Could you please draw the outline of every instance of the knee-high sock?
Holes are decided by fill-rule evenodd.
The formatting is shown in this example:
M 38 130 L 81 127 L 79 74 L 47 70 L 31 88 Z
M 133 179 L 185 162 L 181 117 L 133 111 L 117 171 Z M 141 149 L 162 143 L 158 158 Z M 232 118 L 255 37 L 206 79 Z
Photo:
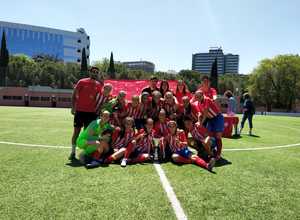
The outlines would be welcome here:
M 222 139 L 220 138 L 216 138 L 217 150 L 217 155 L 215 156 L 220 157 L 221 156 L 222 148 Z
M 162 139 L 160 139 L 159 144 L 160 154 L 162 157 L 162 159 L 165 159 L 165 145 Z
M 145 158 L 144 154 L 139 154 L 138 157 L 132 160 L 131 159 L 131 163 L 141 163 L 145 161 L 146 160 L 146 156 Z
M 200 157 L 196 156 L 193 160 L 194 163 L 199 166 L 206 169 L 208 168 L 208 163 L 207 163 L 202 159 Z
M 109 157 L 105 159 L 104 163 L 107 164 L 113 163 L 111 162 L 115 160 L 115 159 L 111 154 Z
M 179 163 L 187 164 L 192 163 L 192 160 L 190 159 L 184 158 L 186 157 L 178 156 L 179 157 L 175 159 L 177 160 L 174 162 Z
M 127 147 L 124 154 L 124 158 L 128 159 L 134 148 L 134 145 L 131 143 L 130 142 L 127 146 Z

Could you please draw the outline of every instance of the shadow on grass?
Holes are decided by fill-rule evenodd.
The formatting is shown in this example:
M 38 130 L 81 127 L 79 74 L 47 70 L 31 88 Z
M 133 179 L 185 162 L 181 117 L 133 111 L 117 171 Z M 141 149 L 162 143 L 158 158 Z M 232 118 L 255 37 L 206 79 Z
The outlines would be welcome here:
M 238 139 L 242 138 L 241 135 L 231 135 L 233 136 L 227 139 Z
M 71 160 L 67 163 L 65 165 L 72 167 L 83 167 L 83 164 L 77 159 L 73 159 Z
M 219 167 L 220 167 L 228 165 L 231 165 L 233 163 L 231 162 L 226 159 L 221 157 L 217 162 L 216 160 L 216 165 L 214 166 Z
M 232 135 L 232 137 L 227 138 L 229 139 L 240 139 L 243 137 L 240 135 Z M 258 138 L 260 138 L 260 136 L 252 134 L 253 135 L 249 135 L 247 136 Z
M 260 138 L 260 136 L 252 134 L 248 136 L 252 137 L 259 138 Z

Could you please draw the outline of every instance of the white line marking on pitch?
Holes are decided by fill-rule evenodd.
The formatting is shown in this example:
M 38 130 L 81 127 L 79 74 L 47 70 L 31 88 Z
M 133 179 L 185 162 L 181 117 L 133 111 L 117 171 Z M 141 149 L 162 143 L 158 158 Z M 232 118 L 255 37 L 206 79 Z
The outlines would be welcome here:
M 227 149 L 223 149 L 223 151 L 249 151 L 264 150 L 269 150 L 283 148 L 296 147 L 300 147 L 300 143 L 296 143 L 296 144 L 283 145 L 279 146 L 263 147 L 249 148 L 236 148 L 238 149 L 231 148 Z
M 0 141 L 0 144 L 13 145 L 17 146 L 32 147 L 50 148 L 54 148 L 56 149 L 60 148 L 65 149 L 70 149 L 70 147 L 62 146 L 45 145 L 35 144 L 18 143 L 11 142 Z
M 184 212 L 178 199 L 177 198 L 175 193 L 162 168 L 160 164 L 158 164 L 154 163 L 154 166 L 160 178 L 160 180 L 169 200 L 171 203 L 173 209 L 178 220 L 187 220 L 187 217 Z
M 295 143 L 297 144 L 292 144 L 276 146 L 266 147 L 245 148 L 224 148 L 223 151 L 249 151 L 264 150 L 268 150 L 284 148 L 296 147 L 300 147 L 300 143 Z M 13 145 L 17 146 L 32 147 L 50 148 L 61 149 L 70 149 L 71 147 L 62 146 L 48 145 L 33 144 L 19 143 L 12 142 L 0 141 L 0 144 Z

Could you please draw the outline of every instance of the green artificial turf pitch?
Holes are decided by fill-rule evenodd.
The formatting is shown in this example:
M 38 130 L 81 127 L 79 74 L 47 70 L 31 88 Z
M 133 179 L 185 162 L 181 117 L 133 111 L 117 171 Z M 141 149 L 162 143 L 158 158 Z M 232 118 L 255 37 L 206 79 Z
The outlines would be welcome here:
M 71 164 L 66 160 L 71 150 L 50 148 L 28 147 L 0 144 L 0 219 L 156 219 L 176 219 L 173 209 L 162 187 L 159 177 L 151 164 L 132 165 L 123 169 L 118 165 L 112 165 L 91 170 Z M 228 161 L 227 165 L 215 167 L 216 174 L 212 174 L 194 165 L 188 165 L 178 166 L 171 163 L 163 164 L 163 168 L 186 214 L 189 219 L 300 219 L 300 147 L 292 147 L 272 150 L 248 151 L 223 151 L 223 157 Z M 0 141 L 33 144 L 64 146 L 70 146 L 73 118 L 68 109 L 31 108 L 13 107 L 0 107 Z M 300 143 L 300 118 L 272 116 L 254 116 L 254 136 L 248 136 L 247 124 L 241 139 L 223 139 L 224 149 L 232 149 L 266 147 Z

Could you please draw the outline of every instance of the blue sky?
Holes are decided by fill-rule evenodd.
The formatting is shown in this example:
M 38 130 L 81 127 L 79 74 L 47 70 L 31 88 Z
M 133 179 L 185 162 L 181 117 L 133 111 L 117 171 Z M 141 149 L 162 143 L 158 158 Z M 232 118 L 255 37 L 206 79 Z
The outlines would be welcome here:
M 74 30 L 79 27 L 84 27 L 91 38 L 91 60 L 99 60 L 110 55 L 110 51 L 113 51 L 115 60 L 124 61 L 138 60 L 142 59 L 154 62 L 157 70 L 172 70 L 191 69 L 192 53 L 208 51 L 210 46 L 222 46 L 225 53 L 240 54 L 240 72 L 246 74 L 254 68 L 262 58 L 272 57 L 278 54 L 299 53 L 300 49 L 300 30 L 299 26 L 300 18 L 300 1 L 294 0 L 277 1 L 265 0 L 189 0 L 182 1 L 160 0 L 105 0 L 83 1 L 75 0 L 71 1 L 55 0 L 48 1 L 32 0 L 21 1 L 11 0 L 1 4 L 0 20 L 70 30 Z

